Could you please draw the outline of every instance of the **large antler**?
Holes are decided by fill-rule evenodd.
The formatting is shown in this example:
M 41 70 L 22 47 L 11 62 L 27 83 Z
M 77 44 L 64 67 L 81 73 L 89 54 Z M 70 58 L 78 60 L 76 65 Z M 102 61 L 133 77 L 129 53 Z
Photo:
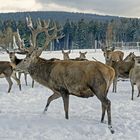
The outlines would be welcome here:
M 47 48 L 48 48 L 49 43 L 54 40 L 56 39 L 57 40 L 63 37 L 64 37 L 64 35 L 60 33 L 62 29 L 58 28 L 55 22 L 54 21 L 51 27 L 50 22 L 50 20 L 46 21 L 44 19 L 41 23 L 40 19 L 37 20 L 37 26 L 35 29 L 33 26 L 32 20 L 30 16 L 26 18 L 27 27 L 30 29 L 31 33 L 30 42 L 30 46 L 29 48 L 25 48 L 24 43 L 24 41 L 20 38 L 19 31 L 17 31 L 18 35 L 19 49 L 23 51 L 25 51 L 29 53 L 32 53 L 34 49 L 37 49 L 38 48 L 37 43 L 37 36 L 41 33 L 45 33 L 45 35 L 46 39 L 44 44 L 42 48 L 41 46 L 39 49 L 41 52 Z

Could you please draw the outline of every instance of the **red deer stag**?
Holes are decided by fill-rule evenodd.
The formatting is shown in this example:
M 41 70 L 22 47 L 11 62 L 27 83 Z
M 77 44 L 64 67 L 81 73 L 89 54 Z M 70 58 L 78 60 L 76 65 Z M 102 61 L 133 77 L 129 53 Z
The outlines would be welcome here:
M 133 68 L 131 69 L 129 74 L 131 86 L 132 88 L 132 95 L 131 99 L 133 100 L 134 89 L 134 85 L 136 85 L 138 90 L 138 94 L 137 97 L 139 97 L 140 95 L 140 56 L 137 56 L 133 59 L 135 59 L 135 63 Z
M 7 81 L 9 85 L 8 94 L 11 90 L 12 86 L 13 82 L 12 83 L 11 77 L 16 81 L 19 86 L 20 91 L 21 90 L 21 86 L 20 81 L 17 77 L 15 72 L 13 71 L 13 67 L 15 67 L 15 65 L 10 62 L 6 61 L 0 61 L 0 78 L 6 78 Z
M 58 35 L 59 31 L 55 23 L 53 29 L 50 29 L 48 24 L 45 22 L 43 27 L 39 24 L 37 28 L 35 30 L 32 25 L 31 27 L 28 23 L 29 30 L 30 29 L 32 34 L 33 44 L 29 50 L 27 50 L 29 55 L 20 63 L 16 66 L 16 70 L 28 71 L 33 79 L 52 90 L 55 93 L 49 97 L 47 101 L 46 108 L 45 106 L 44 112 L 47 111 L 48 107 L 51 102 L 52 101 L 59 98 L 60 97 L 62 97 L 64 105 L 65 117 L 67 120 L 69 117 L 68 113 L 69 107 L 69 95 L 72 95 L 85 98 L 91 97 L 95 95 L 96 95 L 99 100 L 101 101 L 102 107 L 102 113 L 101 122 L 105 121 L 104 120 L 105 113 L 107 110 L 108 121 L 108 125 L 111 132 L 112 133 L 114 133 L 114 130 L 112 129 L 111 120 L 111 101 L 107 98 L 107 94 L 110 86 L 114 78 L 115 73 L 113 69 L 113 68 L 104 64 L 100 62 L 90 61 L 66 61 L 60 60 L 52 61 L 46 60 L 40 57 L 39 57 L 44 49 L 47 48 L 50 42 L 55 39 L 62 38 Z M 37 36 L 39 32 L 44 32 L 46 35 L 46 40 L 43 48 L 38 48 L 36 42 Z M 27 21 L 27 23 L 31 22 L 31 21 L 30 17 Z M 51 33 L 49 33 L 49 30 L 51 30 Z

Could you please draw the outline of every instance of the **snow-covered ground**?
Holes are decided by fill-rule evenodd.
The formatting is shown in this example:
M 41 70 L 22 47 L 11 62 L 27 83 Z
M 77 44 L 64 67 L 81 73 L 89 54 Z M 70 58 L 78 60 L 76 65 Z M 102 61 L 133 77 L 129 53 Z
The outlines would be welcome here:
M 112 124 L 116 134 L 111 134 L 108 128 L 107 124 L 100 123 L 101 113 L 101 104 L 99 100 L 95 97 L 86 99 L 80 98 L 74 96 L 70 96 L 70 100 L 69 115 L 70 119 L 66 120 L 64 117 L 64 112 L 62 99 L 60 98 L 52 102 L 49 107 L 48 111 L 44 115 L 43 112 L 48 98 L 52 93 L 52 91 L 45 87 L 36 83 L 34 88 L 31 87 L 31 79 L 28 75 L 28 86 L 25 85 L 24 78 L 22 74 L 22 91 L 19 91 L 19 89 L 15 82 L 14 83 L 10 94 L 7 93 L 8 87 L 8 82 L 4 79 L 0 79 L 0 140 L 140 140 L 140 98 L 137 98 L 137 90 L 135 86 L 135 90 L 134 101 L 131 100 L 131 88 L 129 80 L 127 81 L 119 81 L 117 86 L 118 92 L 116 93 L 112 93 L 112 86 L 111 86 L 107 97 L 111 100 L 112 114 Z M 98 60 L 104 62 L 103 52 L 99 49 L 96 53 L 94 50 L 87 50 L 87 59 L 93 60 L 92 57 L 94 57 Z M 58 52 L 45 52 L 41 55 L 47 59 L 54 57 L 62 59 L 62 54 L 59 50 Z M 9 60 L 8 54 L 4 53 L 5 54 L 0 54 L 0 60 Z M 78 51 L 73 51 L 70 55 L 71 58 L 74 58 L 78 56 Z M 129 52 L 131 51 L 125 51 L 125 57 Z M 140 52 L 135 52 L 136 55 L 140 55 Z M 82 53 L 86 50 L 81 50 Z M 105 117 L 106 122 L 108 117 Z

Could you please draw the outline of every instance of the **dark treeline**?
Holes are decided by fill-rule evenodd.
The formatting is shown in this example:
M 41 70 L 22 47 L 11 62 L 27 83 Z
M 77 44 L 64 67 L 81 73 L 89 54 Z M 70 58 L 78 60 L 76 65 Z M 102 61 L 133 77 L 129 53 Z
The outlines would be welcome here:
M 51 48 L 52 50 L 67 49 L 75 49 L 94 48 L 95 42 L 95 40 L 103 42 L 108 42 L 106 41 L 113 42 L 136 42 L 140 41 L 140 20 L 137 18 L 127 18 L 121 17 L 105 16 L 101 16 L 93 14 L 72 13 L 64 12 L 21 12 L 16 13 L 1 13 L 0 16 L 0 37 L 8 36 L 12 32 L 16 32 L 16 31 L 18 27 L 21 37 L 25 39 L 25 44 L 28 39 L 30 35 L 29 29 L 27 28 L 26 23 L 26 16 L 30 15 L 32 17 L 34 24 L 38 17 L 42 20 L 47 19 L 51 19 L 57 22 L 57 24 L 62 26 L 63 27 L 63 31 L 62 31 L 65 35 L 66 36 L 62 39 L 58 41 L 60 42 L 55 41 L 52 43 Z M 44 39 L 43 34 L 40 38 L 42 43 Z

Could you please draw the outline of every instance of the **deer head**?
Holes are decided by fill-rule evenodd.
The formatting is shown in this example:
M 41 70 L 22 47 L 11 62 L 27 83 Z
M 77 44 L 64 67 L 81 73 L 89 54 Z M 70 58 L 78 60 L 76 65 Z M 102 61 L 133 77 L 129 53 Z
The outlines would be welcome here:
M 83 52 L 83 54 L 80 50 L 79 54 L 80 54 L 79 58 L 81 59 L 85 59 L 86 57 L 87 52 Z
M 70 52 L 71 53 L 70 49 L 68 52 L 64 52 L 64 50 L 62 50 L 63 58 L 65 60 L 69 60 L 70 59 L 69 56 Z
M 133 59 L 137 56 L 133 53 L 135 52 L 131 52 L 127 55 L 129 56 L 126 56 L 124 60 L 126 62 L 130 62 L 128 61 L 135 60 Z

